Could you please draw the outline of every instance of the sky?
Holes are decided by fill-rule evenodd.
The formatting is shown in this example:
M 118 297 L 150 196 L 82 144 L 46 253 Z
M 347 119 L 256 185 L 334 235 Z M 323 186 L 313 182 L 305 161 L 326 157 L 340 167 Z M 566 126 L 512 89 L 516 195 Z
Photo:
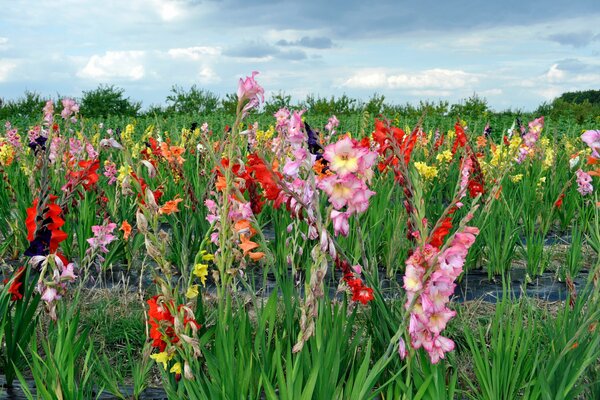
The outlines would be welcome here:
M 283 0 L 248 1 L 225 0 L 0 0 L 0 98 L 17 99 L 27 90 L 53 97 L 77 97 L 103 83 L 125 88 L 126 96 L 142 101 L 144 106 L 163 105 L 172 85 L 188 88 L 195 84 L 220 95 L 235 92 L 239 78 L 259 70 L 257 81 L 264 87 L 267 96 L 282 91 L 299 101 L 310 94 L 324 97 L 346 95 L 366 100 L 375 93 L 382 94 L 389 103 L 417 103 L 421 100 L 457 102 L 476 93 L 497 110 L 510 109 L 533 110 L 542 102 L 549 101 L 566 91 L 600 89 L 600 1 L 596 0 L 446 1 Z

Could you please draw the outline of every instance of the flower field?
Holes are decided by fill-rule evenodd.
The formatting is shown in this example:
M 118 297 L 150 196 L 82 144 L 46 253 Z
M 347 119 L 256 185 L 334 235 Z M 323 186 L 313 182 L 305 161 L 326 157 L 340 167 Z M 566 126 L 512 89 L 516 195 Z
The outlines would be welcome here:
M 147 119 L 86 119 L 75 100 L 48 101 L 36 121 L 6 120 L 0 142 L 0 256 L 4 281 L 0 298 L 0 367 L 7 392 L 40 399 L 147 398 L 151 387 L 170 399 L 589 399 L 600 398 L 600 205 L 596 190 L 600 173 L 600 127 L 535 116 L 525 122 L 514 118 L 469 121 L 461 116 L 406 118 L 401 115 L 312 116 L 310 110 L 282 108 L 273 115 L 257 114 L 265 95 L 256 72 L 238 82 L 236 114 Z M 461 290 L 478 290 L 471 273 L 497 288 L 489 302 L 460 295 Z M 559 289 L 557 298 L 527 295 L 544 280 Z

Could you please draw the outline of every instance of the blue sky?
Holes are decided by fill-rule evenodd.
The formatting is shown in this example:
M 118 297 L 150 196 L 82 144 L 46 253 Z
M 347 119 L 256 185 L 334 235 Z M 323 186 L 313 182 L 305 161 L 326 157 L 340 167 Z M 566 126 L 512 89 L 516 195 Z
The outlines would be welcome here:
M 331 1 L 149 0 L 0 0 L 0 98 L 16 98 L 27 89 L 51 96 L 77 96 L 103 82 L 124 88 L 128 96 L 143 101 L 144 106 L 163 103 L 172 85 L 187 87 L 195 84 L 222 95 L 235 91 L 238 78 L 255 70 L 268 95 L 283 90 L 297 100 L 311 94 L 325 96 L 345 94 L 366 99 L 376 92 L 385 95 L 388 102 L 403 103 L 428 99 L 457 101 L 475 92 L 486 98 L 494 109 L 517 108 L 529 110 L 565 91 L 600 88 L 600 0 L 587 0 L 566 2 L 554 0 L 456 1 Z

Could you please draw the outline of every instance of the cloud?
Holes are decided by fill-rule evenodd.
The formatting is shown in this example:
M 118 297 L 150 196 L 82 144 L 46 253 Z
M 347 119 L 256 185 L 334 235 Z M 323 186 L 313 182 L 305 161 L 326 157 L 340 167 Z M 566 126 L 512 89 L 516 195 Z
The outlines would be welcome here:
M 480 91 L 479 94 L 481 94 L 483 96 L 498 96 L 503 94 L 503 90 L 498 88 L 492 88 L 494 89 L 489 89 Z
M 288 60 L 296 61 L 303 60 L 307 58 L 307 54 L 304 51 L 300 50 L 292 50 L 288 51 L 283 51 L 276 53 L 276 57 L 281 59 Z
M 590 31 L 582 31 L 580 32 L 558 33 L 550 35 L 546 38 L 549 40 L 558 43 L 562 45 L 568 45 L 577 48 L 585 47 L 595 41 L 600 41 L 600 34 L 595 34 Z
M 204 84 L 211 84 L 218 83 L 222 80 L 221 79 L 210 67 L 204 67 L 199 71 L 197 79 L 198 79 L 199 83 Z
M 350 38 L 371 38 L 392 37 L 411 32 L 470 32 L 492 27 L 528 26 L 534 23 L 545 23 L 573 17 L 587 17 L 600 12 L 597 0 L 581 0 L 570 3 L 568 8 L 559 0 L 511 0 L 480 2 L 472 0 L 457 0 L 442 2 L 435 0 L 422 0 L 418 2 L 410 2 L 406 0 L 380 0 L 376 2 L 366 2 L 362 0 L 340 0 L 326 1 L 308 0 L 300 2 L 289 0 L 269 1 L 253 4 L 252 18 L 247 18 L 247 1 L 237 0 L 221 0 L 219 9 L 212 20 L 214 25 L 229 26 L 243 21 L 246 26 L 260 27 L 261 29 L 316 30 L 326 27 L 328 36 L 335 40 L 346 40 Z M 285 16 L 280 15 L 282 8 L 286 10 Z M 523 18 L 530 14 L 533 18 Z
M 0 50 L 2 50 L 8 48 L 9 39 L 5 37 L 0 37 Z
M 333 47 L 333 43 L 331 39 L 327 37 L 312 37 L 304 36 L 298 40 L 284 40 L 286 39 L 279 40 L 276 44 L 280 46 L 293 46 L 309 48 L 316 49 L 327 49 Z
M 286 60 L 298 61 L 308 58 L 305 52 L 301 50 L 282 50 L 270 44 L 259 41 L 255 41 L 253 42 L 246 42 L 230 47 L 223 52 L 224 56 L 243 58 L 269 60 L 275 58 Z
M 415 89 L 419 90 L 428 89 L 459 89 L 478 82 L 478 76 L 459 70 L 453 70 L 436 68 L 413 73 L 408 73 L 388 74 L 383 71 L 364 71 L 356 73 L 345 81 L 342 86 L 353 88 L 370 89 L 384 88 L 395 89 Z
M 194 46 L 196 47 L 178 48 L 169 49 L 167 53 L 173 58 L 185 59 L 190 60 L 197 61 L 205 58 L 208 56 L 217 56 L 221 54 L 221 47 L 201 46 Z
M 0 59 L 0 82 L 2 82 L 7 81 L 9 76 L 12 71 L 16 68 L 17 64 L 15 61 L 8 60 L 4 60 Z
M 271 57 L 275 55 L 281 51 L 275 47 L 267 43 L 259 42 L 247 42 L 227 48 L 223 53 L 223 54 L 230 57 L 251 58 L 264 58 Z
M 128 80 L 135 81 L 144 78 L 146 72 L 143 61 L 145 52 L 141 51 L 108 51 L 103 55 L 92 55 L 84 67 L 78 71 L 77 76 L 84 78 L 98 81 L 111 80 Z

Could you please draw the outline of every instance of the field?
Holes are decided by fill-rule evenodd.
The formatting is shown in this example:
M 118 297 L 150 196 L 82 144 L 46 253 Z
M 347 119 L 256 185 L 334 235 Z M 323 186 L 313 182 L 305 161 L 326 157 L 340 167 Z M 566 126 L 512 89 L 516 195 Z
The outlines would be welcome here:
M 45 399 L 133 398 L 246 399 L 553 399 L 600 398 L 600 295 L 599 291 L 600 213 L 597 186 L 600 139 L 599 122 L 537 115 L 419 115 L 356 113 L 336 116 L 282 108 L 273 115 L 256 111 L 263 99 L 263 89 L 253 75 L 239 81 L 236 112 L 165 116 L 85 118 L 75 100 L 48 101 L 37 119 L 17 118 L 7 122 L 0 143 L 0 257 L 4 283 L 0 297 L 0 365 L 7 393 Z

